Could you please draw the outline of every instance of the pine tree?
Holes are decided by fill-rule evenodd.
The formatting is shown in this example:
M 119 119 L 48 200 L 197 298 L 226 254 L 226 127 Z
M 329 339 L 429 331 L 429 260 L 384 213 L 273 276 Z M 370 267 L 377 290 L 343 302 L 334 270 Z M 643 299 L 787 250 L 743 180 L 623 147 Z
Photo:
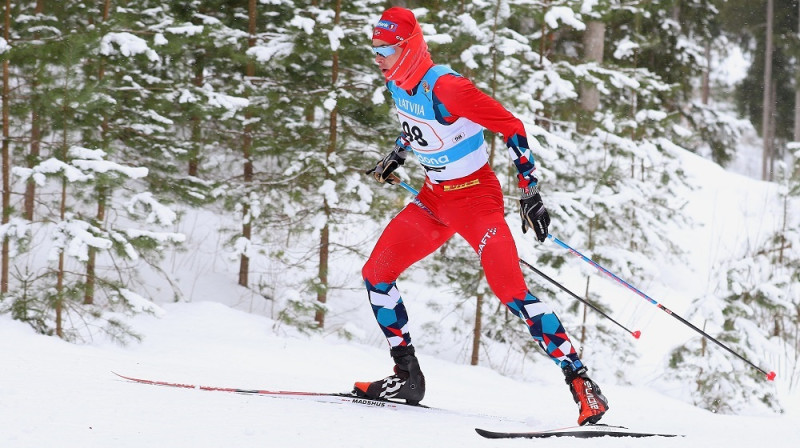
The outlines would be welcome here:
M 775 317 L 785 315 L 793 309 L 793 303 L 783 293 L 790 288 L 789 279 L 776 271 L 765 252 L 742 256 L 719 268 L 724 283 L 718 284 L 712 294 L 695 300 L 693 313 L 707 318 L 704 326 L 706 332 L 747 359 L 773 358 L 781 344 L 780 324 Z M 673 351 L 669 363 L 669 378 L 682 382 L 690 382 L 696 386 L 696 393 L 690 396 L 695 405 L 715 412 L 736 414 L 743 409 L 752 410 L 754 406 L 764 407 L 769 410 L 780 411 L 781 405 L 773 385 L 765 384 L 763 375 L 729 356 L 717 347 L 703 339 L 695 339 Z
M 9 61 L 6 55 L 8 51 L 8 42 L 10 38 L 9 28 L 11 13 L 10 2 L 6 1 L 4 11 L 4 18 L 3 35 L 0 42 L 1 55 L 3 55 L 2 62 L 2 148 L 0 157 L 2 158 L 2 217 L 0 222 L 3 228 L 2 237 L 2 248 L 0 254 L 0 295 L 4 295 L 8 291 L 9 277 L 9 253 L 10 249 L 9 234 L 6 228 L 10 221 L 10 167 L 9 130 L 9 106 L 10 102 L 9 77 Z
M 141 178 L 146 170 L 129 168 L 110 160 L 116 155 L 109 118 L 113 116 L 122 77 L 106 76 L 106 64 L 115 54 L 135 59 L 138 54 L 153 61 L 158 56 L 132 34 L 114 30 L 125 25 L 108 15 L 109 1 L 101 11 L 78 2 L 53 3 L 52 15 L 17 15 L 25 25 L 20 28 L 21 45 L 15 59 L 22 68 L 33 67 L 33 75 L 20 69 L 18 77 L 30 81 L 21 83 L 18 113 L 23 118 L 13 130 L 17 135 L 26 133 L 27 118 L 49 124 L 44 133 L 53 144 L 45 148 L 50 157 L 42 160 L 19 161 L 14 171 L 23 181 L 36 184 L 40 198 L 32 198 L 43 205 L 39 216 L 26 212 L 26 216 L 35 220 L 4 228 L 3 235 L 12 234 L 30 242 L 15 253 L 15 278 L 4 306 L 18 319 L 26 321 L 42 332 L 70 339 L 92 336 L 90 328 L 97 325 L 113 337 L 122 339 L 134 333 L 107 311 L 140 310 L 148 303 L 134 292 L 137 268 L 125 265 L 124 260 L 134 263 L 150 251 L 163 251 L 164 242 L 182 238 L 131 227 L 128 221 L 119 221 L 123 191 L 137 189 L 124 178 Z M 170 216 L 148 192 L 132 196 L 147 207 L 159 207 L 161 217 Z M 50 251 L 53 263 L 45 267 L 36 263 L 36 252 Z M 44 179 L 49 176 L 55 177 L 60 185 L 45 187 Z M 26 98 L 47 98 L 47 101 L 25 101 Z M 118 60 L 118 70 L 123 71 L 124 60 Z M 83 144 L 105 149 L 88 150 Z M 89 322 L 82 328 L 73 322 Z M 31 63 L 31 57 L 45 58 Z M 116 218 L 109 222 L 107 214 Z
M 13 172 L 23 180 L 31 179 L 44 189 L 48 178 L 54 178 L 60 183 L 61 195 L 57 204 L 60 215 L 35 224 L 36 232 L 47 236 L 40 242 L 49 253 L 49 260 L 57 264 L 41 270 L 33 256 L 19 262 L 26 265 L 24 274 L 10 294 L 10 308 L 14 317 L 29 323 L 42 333 L 53 332 L 60 337 L 71 340 L 92 338 L 96 328 L 121 341 L 137 335 L 115 314 L 157 310 L 151 303 L 136 292 L 136 263 L 143 257 L 157 257 L 166 245 L 183 242 L 183 235 L 159 231 L 150 227 L 171 226 L 176 216 L 173 212 L 159 203 L 150 192 L 143 191 L 127 196 L 109 194 L 124 184 L 147 175 L 147 168 L 128 167 L 105 160 L 106 153 L 73 145 L 59 158 L 50 158 L 31 168 L 18 167 Z M 78 192 L 93 189 L 99 183 L 109 190 L 108 209 L 119 218 L 112 222 L 84 219 L 82 211 L 87 203 Z M 79 274 L 75 266 L 86 266 L 89 262 L 96 263 L 106 274 L 91 278 L 98 288 L 99 298 L 88 303 L 83 299 L 87 276 Z M 94 259 L 93 254 L 103 256 Z
M 753 63 L 748 67 L 747 76 L 736 88 L 736 103 L 740 113 L 749 118 L 759 131 L 765 142 L 764 162 L 762 168 L 768 176 L 764 180 L 773 178 L 768 173 L 775 173 L 774 161 L 779 160 L 783 157 L 786 142 L 793 138 L 794 114 L 794 93 L 797 89 L 794 77 L 798 71 L 796 54 L 798 50 L 796 32 L 798 24 L 797 4 L 796 0 L 774 0 L 773 9 L 773 32 L 769 35 L 774 47 L 770 61 L 771 81 L 771 89 L 765 90 L 765 80 L 767 65 L 765 58 L 768 37 L 766 33 L 768 0 L 751 1 L 729 0 L 720 7 L 724 31 L 753 58 Z M 769 100 L 766 105 L 775 109 L 764 108 L 765 99 Z M 774 122 L 764 124 L 765 118 Z
M 353 241 L 353 236 L 346 231 L 348 226 L 385 207 L 384 193 L 373 193 L 373 187 L 362 173 L 390 148 L 393 140 L 385 134 L 390 118 L 377 71 L 370 64 L 369 40 L 364 30 L 374 25 L 372 13 L 380 2 L 374 1 L 351 2 L 329 2 L 319 6 L 306 2 L 279 2 L 271 6 L 273 11 L 263 40 L 248 51 L 265 70 L 263 82 L 267 93 L 261 100 L 264 116 L 281 117 L 263 121 L 263 136 L 264 174 L 269 190 L 260 203 L 267 220 L 258 232 L 269 265 L 258 284 L 264 294 L 273 297 L 278 296 L 287 308 L 286 318 L 310 327 L 322 328 L 329 291 L 352 285 L 332 284 L 332 262 L 338 251 L 364 250 L 364 241 Z M 296 262 L 313 256 L 317 260 L 315 272 L 302 272 Z M 286 266 L 295 266 L 292 276 L 283 275 Z M 316 295 L 317 303 L 309 302 L 307 294 Z
M 783 213 L 778 223 L 781 227 L 764 242 L 754 242 L 751 249 L 739 255 L 717 269 L 717 273 L 710 278 L 720 278 L 708 295 L 695 300 L 693 310 L 694 314 L 708 317 L 709 331 L 713 336 L 746 358 L 771 366 L 797 365 L 799 351 L 797 341 L 799 291 L 796 286 L 798 275 L 798 217 L 795 212 L 798 192 L 796 168 L 782 172 L 783 184 L 780 189 L 783 202 Z M 672 351 L 670 377 L 682 381 L 691 380 L 696 386 L 697 393 L 691 398 L 697 405 L 716 412 L 735 413 L 758 406 L 776 412 L 781 411 L 781 401 L 772 383 L 765 384 L 763 375 L 727 355 L 704 341 L 694 340 Z M 795 371 L 781 369 L 794 381 Z

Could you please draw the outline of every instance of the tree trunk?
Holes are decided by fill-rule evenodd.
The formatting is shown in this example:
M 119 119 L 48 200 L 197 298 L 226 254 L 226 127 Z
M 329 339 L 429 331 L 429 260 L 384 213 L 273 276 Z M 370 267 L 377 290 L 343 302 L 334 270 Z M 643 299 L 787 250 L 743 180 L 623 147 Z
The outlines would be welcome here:
M 63 305 L 64 295 L 65 257 L 63 249 L 59 252 L 57 274 L 56 295 L 55 308 L 56 334 L 58 337 L 63 339 L 64 335 L 63 328 Z M 67 180 L 63 178 L 62 183 L 61 201 L 60 208 L 61 220 L 63 221 L 65 215 L 66 203 Z
M 87 265 L 86 270 L 86 284 L 84 290 L 84 304 L 89 305 L 94 303 L 94 297 L 96 281 L 96 259 L 97 249 L 90 246 L 89 248 Z M 98 187 L 96 222 L 101 223 L 104 221 L 105 217 L 106 202 L 107 190 L 103 187 Z
M 770 144 L 769 147 L 769 161 L 768 178 L 767 180 L 772 181 L 774 180 L 775 164 L 776 159 L 782 155 L 778 153 L 778 149 L 775 144 L 776 138 L 776 127 L 777 121 L 775 115 L 777 100 L 777 83 L 773 82 L 771 86 L 770 104 L 769 139 Z
M 324 328 L 324 322 L 325 318 L 324 305 L 327 301 L 330 242 L 330 229 L 331 209 L 326 198 L 323 197 L 323 209 L 325 217 L 325 224 L 321 231 L 319 253 L 319 267 L 318 274 L 319 284 L 317 290 L 317 301 L 322 305 L 315 314 L 315 320 L 318 324 L 318 328 Z M 336 149 L 337 135 L 337 127 L 338 105 L 333 107 L 330 113 L 329 132 L 329 143 L 326 149 L 326 161 L 328 161 Z M 332 69 L 331 88 L 336 89 L 339 73 L 339 56 L 338 51 L 334 51 L 332 59 Z M 341 21 L 341 8 L 342 4 L 341 0 L 337 0 L 335 13 L 334 24 L 339 25 Z M 325 169 L 325 179 L 329 180 L 330 176 L 329 172 Z
M 90 246 L 88 252 L 88 258 L 86 268 L 86 282 L 84 290 L 84 297 L 83 304 L 90 305 L 94 303 L 95 288 L 96 282 L 96 264 L 97 248 Z M 96 221 L 101 224 L 104 220 L 107 192 L 106 188 L 102 186 L 98 186 L 97 191 L 97 206 Z M 103 112 L 103 120 L 101 124 L 101 141 L 105 142 L 108 129 L 108 116 Z M 104 4 L 102 20 L 105 23 L 109 17 L 111 0 L 104 0 Z M 102 58 L 98 60 L 98 82 L 102 83 L 105 74 L 104 65 Z
M 31 83 L 31 93 L 32 97 L 31 106 L 31 129 L 30 134 L 31 140 L 28 161 L 28 168 L 31 168 L 37 164 L 40 155 L 41 139 L 40 117 L 38 113 L 38 102 L 36 99 L 38 92 L 38 74 L 34 70 Z M 35 182 L 27 182 L 23 204 L 23 215 L 25 219 L 32 221 L 34 217 L 36 186 Z M 44 0 L 37 0 L 34 12 L 37 15 L 43 14 Z M 34 33 L 35 38 L 38 38 L 38 33 Z
M 543 61 L 545 54 L 547 50 L 546 43 L 549 30 L 548 31 L 547 23 L 543 21 L 540 42 L 540 61 L 539 59 L 540 66 L 543 65 Z M 544 0 L 542 6 L 542 10 L 543 16 L 548 12 L 550 0 Z
M 198 177 L 199 173 L 199 165 L 200 149 L 202 145 L 201 117 L 196 115 L 191 117 L 192 129 L 192 142 L 194 147 L 190 156 L 188 163 L 188 176 Z M 194 82 L 195 86 L 202 87 L 204 80 L 204 57 L 201 52 L 196 52 L 196 62 Z
M 252 160 L 252 126 L 250 123 L 251 114 L 249 111 L 245 113 L 245 120 L 247 124 L 245 125 L 242 145 L 244 162 L 243 171 L 245 185 L 248 186 L 252 183 L 254 171 Z M 249 5 L 248 48 L 252 48 L 256 43 L 256 0 L 249 0 Z M 249 202 L 243 204 L 243 214 L 242 237 L 250 241 L 252 236 L 252 218 L 249 216 L 250 212 Z M 250 259 L 246 254 L 242 254 L 240 259 L 239 276 L 239 285 L 248 287 L 249 281 L 249 273 Z M 246 76 L 252 79 L 255 75 L 255 65 L 251 59 L 247 64 L 246 69 Z
M 30 133 L 31 139 L 28 161 L 28 168 L 33 168 L 38 162 L 40 154 L 41 136 L 40 121 L 40 117 L 38 113 L 36 101 L 31 101 L 31 129 Z M 24 197 L 24 218 L 30 221 L 34 219 L 36 188 L 35 182 L 27 181 Z M 35 96 L 38 86 L 38 82 L 34 73 L 34 78 L 32 84 L 32 95 Z
M 55 308 L 56 319 L 56 335 L 63 339 L 64 335 L 63 328 L 64 283 L 65 271 L 65 259 L 64 248 L 59 253 L 58 261 Z M 67 180 L 64 176 L 62 183 L 59 212 L 60 222 L 64 221 L 66 214 L 67 188 Z M 65 122 L 63 133 L 62 161 L 66 162 L 67 158 L 67 145 L 68 141 L 67 132 L 67 126 Z M 65 117 L 67 113 L 66 108 L 69 103 L 65 101 L 64 111 Z
M 482 308 L 484 301 L 484 295 L 480 292 L 476 297 L 476 306 L 475 319 L 473 333 L 473 338 L 471 360 L 471 365 L 479 365 L 479 354 L 482 330 Z M 484 279 L 484 275 L 481 271 L 480 277 L 480 281 Z
M 783 198 L 783 206 L 782 229 L 780 235 L 780 244 L 778 261 L 778 265 L 783 265 L 784 261 L 784 252 L 786 248 L 786 238 L 788 218 L 788 210 L 789 196 L 787 193 Z
M 796 79 L 795 109 L 794 130 L 793 137 L 794 142 L 800 142 L 800 79 Z M 800 35 L 800 2 L 798 5 L 798 35 Z
M 540 45 L 540 57 L 539 61 L 540 67 L 544 64 L 543 60 L 547 49 L 546 43 L 549 35 L 549 31 L 546 22 L 543 22 L 542 25 Z M 548 118 L 548 114 L 545 107 L 541 112 L 542 119 L 537 120 L 537 124 L 549 132 L 551 128 Z M 543 14 L 546 14 L 549 8 L 549 0 L 544 0 L 542 7 Z M 541 93 L 537 99 L 537 100 L 541 100 Z
M 579 347 L 584 347 L 586 342 L 587 332 L 588 304 L 587 306 L 584 302 L 583 309 L 582 323 L 581 330 L 581 334 L 579 342 Z M 590 281 L 591 277 L 587 276 L 586 281 L 585 294 L 585 298 L 588 302 L 589 300 Z M 579 352 L 579 356 L 583 355 Z
M 2 131 L 3 135 L 2 150 L 2 224 L 7 224 L 10 220 L 11 207 L 10 204 L 10 159 L 9 136 L 9 111 L 10 107 L 9 74 L 9 63 L 8 59 L 4 59 L 2 66 Z M 8 237 L 4 235 L 2 245 L 2 260 L 0 268 L 0 294 L 4 294 L 8 291 L 9 277 L 9 250 L 10 250 Z M 7 43 L 10 39 L 9 33 L 10 23 L 10 0 L 6 0 L 5 4 L 4 25 L 4 29 L 3 36 Z
M 471 359 L 470 361 L 471 365 L 478 365 L 482 330 L 482 308 L 484 300 L 484 295 L 480 293 L 476 295 L 476 306 L 473 334 Z M 492 42 L 492 74 L 491 95 L 493 98 L 497 96 L 497 88 L 498 60 L 496 36 L 499 18 L 499 11 L 502 0 L 497 0 L 494 13 L 493 33 Z M 493 165 L 496 152 L 497 142 L 496 136 L 490 139 L 489 162 L 489 166 Z M 485 275 L 481 272 L 479 275 L 481 282 Z
M 800 85 L 796 89 L 795 100 L 795 117 L 794 124 L 793 141 L 800 142 Z M 800 84 L 800 81 L 797 83 Z
M 493 26 L 492 47 L 492 72 L 491 95 L 495 99 L 497 95 L 497 84 L 498 62 L 496 37 L 498 22 L 499 10 L 502 0 L 497 0 L 495 9 Z M 489 152 L 489 165 L 493 166 L 496 149 L 497 138 L 494 136 L 490 139 Z
M 773 28 L 774 0 L 767 0 L 765 64 L 764 71 L 762 118 L 762 136 L 763 140 L 762 163 L 762 180 L 768 180 L 768 174 L 769 160 L 771 152 L 772 143 L 769 137 L 770 131 L 770 121 L 772 113 L 771 95 L 772 91 L 772 64 L 773 42 Z
M 708 105 L 709 101 L 710 93 L 710 82 L 711 60 L 711 43 L 709 39 L 705 44 L 705 51 L 706 65 L 704 68 L 702 76 L 702 85 L 701 89 L 702 100 L 702 104 Z
M 72 75 L 72 67 L 67 66 L 64 71 L 61 113 L 64 121 L 62 128 L 61 152 L 58 156 L 61 161 L 65 163 L 68 161 L 70 104 L 72 104 L 71 94 L 69 89 L 72 84 L 71 73 Z M 65 269 L 65 252 L 66 248 L 60 248 L 58 260 L 58 265 L 56 275 L 57 279 L 54 304 L 55 312 L 56 335 L 61 338 L 64 339 L 63 324 L 63 312 L 65 297 L 64 291 Z M 62 176 L 62 181 L 59 208 L 59 222 L 63 223 L 66 218 L 68 181 L 66 176 Z
M 598 21 L 589 21 L 586 25 L 586 29 L 583 35 L 584 57 L 584 61 L 589 62 L 595 62 L 599 64 L 603 63 L 605 29 L 605 23 Z M 589 131 L 592 127 L 590 118 L 599 105 L 599 90 L 593 85 L 587 84 L 583 84 L 581 90 L 580 104 L 582 110 L 587 113 L 585 119 L 579 121 L 589 128 L 582 130 Z
M 475 320 L 473 334 L 473 339 L 471 359 L 471 365 L 475 366 L 479 364 L 479 354 L 482 329 L 482 307 L 484 300 L 484 294 L 478 294 L 476 298 L 476 307 Z

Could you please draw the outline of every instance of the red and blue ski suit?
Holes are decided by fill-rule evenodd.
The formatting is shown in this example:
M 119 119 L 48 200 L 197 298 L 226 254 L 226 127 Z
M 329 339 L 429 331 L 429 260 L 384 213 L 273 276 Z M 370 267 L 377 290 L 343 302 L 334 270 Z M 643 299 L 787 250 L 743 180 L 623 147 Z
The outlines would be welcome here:
M 489 164 L 483 133 L 485 127 L 504 136 L 511 156 L 519 172 L 520 187 L 537 182 L 533 176 L 534 160 L 528 147 L 524 124 L 494 99 L 477 89 L 472 82 L 444 66 L 433 65 L 412 91 L 401 90 L 391 81 L 386 84 L 392 95 L 403 130 L 401 137 L 426 170 L 426 179 L 416 199 L 404 208 L 385 228 L 362 271 L 374 313 L 390 345 L 394 347 L 411 344 L 406 310 L 395 282 L 403 271 L 440 247 L 455 234 L 462 236 L 472 247 L 478 256 L 490 288 L 513 313 L 523 319 L 533 337 L 559 366 L 577 369 L 583 366 L 560 321 L 550 308 L 529 292 L 520 268 L 515 243 L 505 218 L 502 190 Z

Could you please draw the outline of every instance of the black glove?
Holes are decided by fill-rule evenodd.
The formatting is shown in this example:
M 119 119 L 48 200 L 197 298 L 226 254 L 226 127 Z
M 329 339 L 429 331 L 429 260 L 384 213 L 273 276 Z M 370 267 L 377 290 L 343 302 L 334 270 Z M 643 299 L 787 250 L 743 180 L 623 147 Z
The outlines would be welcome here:
M 533 229 L 539 242 L 544 242 L 548 235 L 548 227 L 550 223 L 550 219 L 549 214 L 543 204 L 539 191 L 538 186 L 523 187 L 520 202 L 520 215 L 522 223 L 522 230 L 525 234 L 529 227 Z
M 366 171 L 366 174 L 372 174 L 377 181 L 381 183 L 387 182 L 393 184 L 393 180 L 395 177 L 390 175 L 399 167 L 403 165 L 406 158 L 407 152 L 405 147 L 399 144 L 397 144 L 392 152 L 379 161 L 373 169 Z

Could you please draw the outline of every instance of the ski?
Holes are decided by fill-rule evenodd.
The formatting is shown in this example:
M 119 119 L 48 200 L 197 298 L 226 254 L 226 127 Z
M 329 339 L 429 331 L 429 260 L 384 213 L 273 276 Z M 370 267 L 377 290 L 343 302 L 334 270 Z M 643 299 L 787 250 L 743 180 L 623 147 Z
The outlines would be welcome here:
M 352 404 L 375 408 L 398 409 L 406 408 L 427 409 L 433 409 L 423 405 L 413 405 L 401 402 L 358 397 L 350 393 L 333 393 L 302 391 L 295 391 L 252 389 L 198 385 L 152 380 L 127 376 L 112 372 L 116 376 L 129 381 L 142 384 L 197 390 L 275 397 L 304 399 L 308 399 L 319 402 L 345 404 Z
M 653 437 L 684 437 L 677 434 L 666 434 L 632 431 L 625 427 L 601 424 L 578 426 L 549 430 L 525 432 L 498 432 L 475 428 L 476 432 L 483 437 L 491 439 L 534 438 L 565 437 L 586 438 L 609 437 L 632 437 L 636 438 Z

